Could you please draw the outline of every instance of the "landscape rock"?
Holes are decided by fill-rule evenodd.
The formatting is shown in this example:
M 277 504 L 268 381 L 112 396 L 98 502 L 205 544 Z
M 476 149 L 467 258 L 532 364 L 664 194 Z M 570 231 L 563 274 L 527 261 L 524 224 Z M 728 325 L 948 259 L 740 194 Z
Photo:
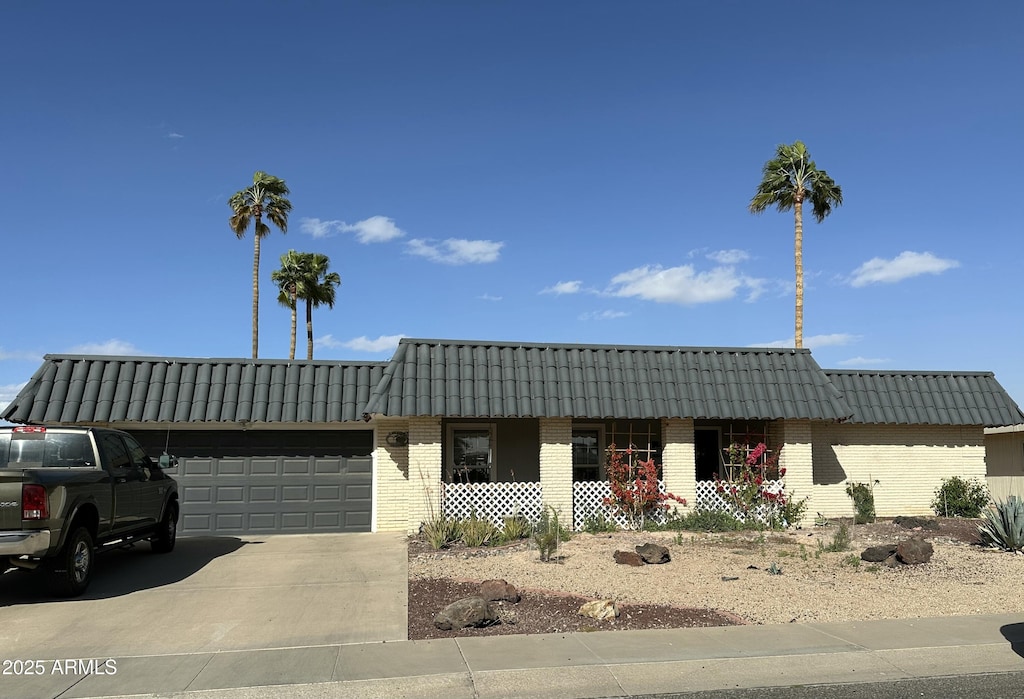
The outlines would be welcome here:
M 640 554 L 635 552 L 616 550 L 613 555 L 615 562 L 623 565 L 640 566 L 644 565 L 644 561 Z
M 498 622 L 498 616 L 490 603 L 479 596 L 460 599 L 450 604 L 434 617 L 434 626 L 442 630 L 450 630 L 468 627 L 484 627 L 492 625 Z
M 879 545 L 866 548 L 861 554 L 861 559 L 868 562 L 884 562 L 889 558 L 896 554 L 897 547 L 894 543 L 890 545 Z
M 897 545 L 896 556 L 902 563 L 910 565 L 917 565 L 927 563 L 931 560 L 933 553 L 933 546 L 930 542 L 915 538 L 911 538 L 901 542 Z
M 939 530 L 939 523 L 934 519 L 915 517 L 910 517 L 900 516 L 893 519 L 893 523 L 898 526 L 905 529 L 920 529 Z
M 582 605 L 579 610 L 578 614 L 599 620 L 603 620 L 618 617 L 619 613 L 618 609 L 613 600 L 593 600 Z
M 480 597 L 487 601 L 505 601 L 515 603 L 519 602 L 521 598 L 517 588 L 503 579 L 492 579 L 481 582 L 480 589 Z
M 660 564 L 667 563 L 671 560 L 668 548 L 666 547 L 651 543 L 647 543 L 635 547 L 636 551 L 646 564 Z

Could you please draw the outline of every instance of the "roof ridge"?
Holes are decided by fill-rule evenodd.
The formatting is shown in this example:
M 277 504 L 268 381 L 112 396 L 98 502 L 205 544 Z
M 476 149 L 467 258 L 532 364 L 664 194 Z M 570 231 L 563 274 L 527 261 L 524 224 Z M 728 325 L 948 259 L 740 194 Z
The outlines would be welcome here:
M 552 349 L 579 349 L 633 351 L 667 351 L 745 353 L 775 353 L 779 354 L 810 353 L 810 348 L 743 347 L 713 346 L 662 345 L 588 343 L 560 343 L 528 342 L 505 340 L 469 340 L 407 337 L 400 340 L 398 344 L 420 344 L 439 345 Z

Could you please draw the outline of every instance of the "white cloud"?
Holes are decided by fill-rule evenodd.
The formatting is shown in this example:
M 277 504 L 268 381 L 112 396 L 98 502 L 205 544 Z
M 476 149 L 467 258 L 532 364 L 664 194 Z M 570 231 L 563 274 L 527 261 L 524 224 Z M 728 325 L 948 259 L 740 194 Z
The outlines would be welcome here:
M 42 360 L 42 355 L 33 352 L 25 351 L 7 351 L 0 347 L 0 361 L 6 360 L 25 361 L 33 361 L 37 362 Z
M 579 315 L 579 319 L 583 321 L 596 320 L 611 320 L 628 316 L 628 312 L 609 310 L 598 312 L 590 312 Z
M 341 341 L 329 334 L 315 340 L 315 345 L 319 347 L 336 349 L 341 348 L 362 352 L 379 353 L 386 351 L 393 351 L 397 346 L 399 342 L 405 335 L 378 336 L 375 340 L 362 336 L 349 340 Z
M 145 354 L 131 343 L 116 339 L 111 339 L 104 342 L 94 343 L 86 343 L 75 346 L 69 349 L 67 353 L 78 354 L 112 355 L 119 356 L 141 355 Z
M 0 409 L 4 408 L 10 404 L 21 390 L 23 388 L 27 385 L 27 382 L 23 382 L 19 384 L 14 384 L 0 385 Z
M 485 301 L 491 301 L 496 302 L 500 301 L 504 298 L 500 296 L 496 296 L 488 294 L 484 294 L 478 297 L 478 298 Z
M 539 293 L 544 294 L 554 294 L 558 295 L 567 294 L 574 294 L 579 292 L 582 284 L 582 281 L 574 280 L 576 281 L 559 282 L 552 286 L 544 289 Z
M 166 138 L 173 139 L 181 139 L 185 138 L 185 136 L 179 133 L 175 132 L 169 132 L 166 136 Z
M 891 260 L 876 257 L 866 262 L 854 271 L 850 280 L 850 284 L 855 287 L 860 287 L 875 283 L 894 283 L 909 278 L 925 274 L 938 274 L 959 266 L 959 261 L 939 258 L 928 252 L 921 253 L 909 251 L 904 251 Z
M 413 239 L 408 242 L 407 252 L 414 255 L 424 257 L 432 261 L 444 264 L 457 265 L 476 263 L 489 263 L 497 260 L 504 243 L 485 240 L 470 240 L 449 238 L 439 244 L 435 244 L 424 239 Z
M 350 224 L 340 220 L 323 220 L 316 218 L 300 218 L 300 230 L 310 235 L 314 238 L 323 238 L 330 237 L 336 233 L 354 233 L 358 242 L 365 244 L 386 242 L 406 235 L 404 231 L 397 227 L 391 218 L 378 215 Z
M 637 297 L 658 302 L 691 305 L 727 300 L 734 297 L 741 288 L 751 289 L 751 300 L 761 293 L 763 281 L 745 277 L 729 266 L 715 268 L 709 271 L 696 273 L 692 265 L 664 268 L 656 265 L 636 268 L 613 276 L 608 292 L 615 296 L 626 297 Z
M 831 346 L 841 346 L 850 344 L 860 340 L 862 336 L 848 333 L 835 333 L 831 334 L 819 335 L 805 337 L 803 343 L 805 348 L 814 349 Z M 784 340 L 777 340 L 768 342 L 756 343 L 748 345 L 750 347 L 793 348 L 795 344 L 795 338 L 791 337 Z
M 735 249 L 714 251 L 705 256 L 709 259 L 723 265 L 732 265 L 749 260 L 750 256 L 746 251 Z
M 837 365 L 844 367 L 866 367 L 889 363 L 892 360 L 885 358 L 866 358 L 860 356 L 837 362 Z

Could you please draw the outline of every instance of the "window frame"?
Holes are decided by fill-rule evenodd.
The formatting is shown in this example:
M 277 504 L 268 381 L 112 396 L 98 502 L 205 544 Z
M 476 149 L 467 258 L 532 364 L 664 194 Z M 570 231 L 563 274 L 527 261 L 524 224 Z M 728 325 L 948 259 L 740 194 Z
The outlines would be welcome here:
M 606 461 L 604 457 L 607 449 L 607 445 L 605 437 L 605 425 L 602 423 L 572 423 L 572 429 L 571 440 L 575 439 L 577 432 L 597 432 L 597 440 L 598 460 L 597 464 L 598 474 L 596 481 L 602 481 L 607 480 Z M 572 476 L 573 482 L 577 482 L 576 473 L 577 468 L 591 468 L 591 464 L 577 466 L 575 448 L 572 451 Z
M 456 480 L 457 466 L 455 462 L 455 442 L 456 432 L 465 431 L 488 432 L 489 451 L 487 467 L 489 471 L 487 482 L 493 483 L 497 481 L 497 474 L 498 452 L 496 436 L 497 436 L 496 424 L 492 422 L 455 422 L 447 424 L 445 440 L 444 477 L 445 482 L 449 483 L 464 482 Z

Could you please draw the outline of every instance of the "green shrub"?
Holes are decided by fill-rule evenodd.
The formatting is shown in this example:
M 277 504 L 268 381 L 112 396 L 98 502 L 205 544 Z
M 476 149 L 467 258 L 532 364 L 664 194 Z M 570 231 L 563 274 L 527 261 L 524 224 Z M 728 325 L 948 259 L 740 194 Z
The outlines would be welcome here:
M 741 521 L 727 511 L 702 507 L 696 507 L 695 509 L 676 519 L 670 520 L 671 528 L 690 531 L 715 532 L 737 531 L 744 529 L 751 529 L 756 528 Z
M 515 541 L 527 538 L 532 534 L 532 525 L 523 515 L 511 515 L 503 518 L 502 534 L 505 541 Z
M 987 487 L 976 479 L 968 480 L 955 476 L 944 480 L 935 493 L 935 497 L 931 506 L 938 516 L 976 518 L 980 516 L 983 510 L 989 503 L 990 499 Z
M 992 507 L 984 511 L 984 521 L 979 527 L 979 534 L 982 544 L 1008 551 L 1017 551 L 1024 550 L 1024 502 L 1016 497 L 1011 495 L 1006 501 L 996 501 Z
M 540 519 L 534 527 L 533 540 L 538 548 L 541 561 L 546 562 L 552 561 L 561 542 L 569 540 L 572 536 L 560 524 L 557 510 L 546 505 Z
M 821 552 L 841 552 L 849 549 L 851 541 L 851 535 L 847 525 L 843 522 L 839 527 L 833 536 L 832 540 L 829 544 L 825 544 L 822 540 L 818 540 L 818 547 Z
M 853 501 L 855 508 L 855 516 L 854 520 L 855 524 L 866 524 L 874 522 L 876 517 L 873 493 L 873 484 L 867 484 L 856 482 L 849 482 L 846 487 L 846 493 Z
M 421 526 L 421 534 L 426 542 L 435 550 L 447 547 L 462 538 L 461 526 L 458 521 L 444 515 L 438 515 L 428 520 L 423 522 Z
M 471 517 L 461 522 L 460 525 L 463 543 L 469 547 L 476 547 L 485 546 L 494 542 L 499 533 L 495 525 L 488 520 L 478 518 L 474 512 Z
M 604 511 L 599 509 L 595 509 L 583 518 L 582 530 L 592 534 L 614 532 L 618 531 L 620 528 L 613 518 Z

